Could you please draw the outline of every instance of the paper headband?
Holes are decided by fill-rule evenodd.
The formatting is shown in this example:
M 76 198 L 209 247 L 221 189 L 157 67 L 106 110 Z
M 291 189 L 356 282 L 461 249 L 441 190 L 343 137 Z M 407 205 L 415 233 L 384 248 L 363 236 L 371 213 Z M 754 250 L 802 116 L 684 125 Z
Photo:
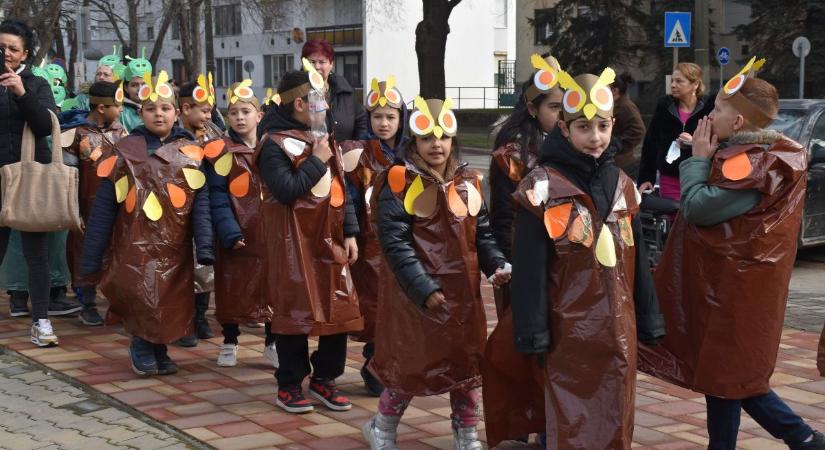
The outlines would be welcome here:
M 565 91 L 562 102 L 564 120 L 569 121 L 584 117 L 589 120 L 597 115 L 602 118 L 613 118 L 614 99 L 610 86 L 615 80 L 615 71 L 608 67 L 603 70 L 600 76 L 585 73 L 574 78 L 565 71 L 559 71 L 559 84 Z
M 549 93 L 558 83 L 559 78 L 558 74 L 561 70 L 559 63 L 552 55 L 542 59 L 539 54 L 534 53 L 531 57 L 531 64 L 536 71 L 533 76 L 532 84 L 525 90 L 524 95 L 526 102 L 531 102 L 540 95 Z
M 264 105 L 268 106 L 271 104 L 280 105 L 282 100 L 280 94 L 275 90 L 271 88 L 266 88 L 266 96 L 264 99 Z
M 440 139 L 442 135 L 451 136 L 455 136 L 457 129 L 457 120 L 455 115 L 451 110 L 452 100 L 449 96 L 445 100 L 433 99 L 424 100 L 421 96 L 417 96 L 414 101 L 415 108 L 409 119 L 410 128 L 413 134 L 420 137 L 425 137 L 432 135 Z M 437 112 L 437 122 L 433 115 L 432 111 Z
M 229 105 L 233 105 L 239 102 L 245 102 L 253 105 L 256 109 L 260 108 L 259 100 L 255 97 L 254 92 L 251 88 L 252 83 L 252 79 L 246 79 L 241 82 L 232 84 L 228 89 L 229 101 Z
M 141 102 L 155 102 L 160 99 L 170 101 L 175 104 L 175 96 L 174 91 L 168 83 L 168 76 L 167 72 L 162 70 L 158 75 L 154 84 L 150 72 L 145 72 L 143 76 L 145 83 L 140 89 L 138 93 L 138 97 Z
M 307 58 L 302 58 L 303 67 L 308 75 L 308 82 L 286 91 L 280 94 L 281 105 L 290 103 L 296 99 L 305 96 L 313 89 L 324 94 L 327 87 L 323 77 L 314 67 Z
M 208 80 L 204 74 L 200 74 L 197 79 L 197 84 L 193 90 L 192 95 L 180 99 L 182 103 L 195 103 L 201 105 L 207 104 L 211 106 L 215 106 L 215 89 L 213 83 L 213 76 L 210 71 L 208 74 Z
M 390 106 L 397 109 L 401 109 L 403 104 L 403 100 L 399 91 L 395 88 L 396 80 L 394 76 L 390 75 L 386 81 L 379 82 L 377 78 L 373 78 L 371 82 L 371 89 L 366 98 L 366 110 L 372 111 L 379 107 Z
M 113 97 L 89 96 L 90 104 L 97 105 L 118 106 L 122 106 L 124 99 L 125 95 L 124 97 L 123 82 L 118 83 L 118 87 Z
M 757 61 L 754 55 L 749 61 L 739 72 L 726 82 L 720 95 L 722 99 L 729 101 L 739 113 L 740 113 L 750 122 L 759 128 L 763 128 L 769 125 L 775 119 L 765 114 L 763 110 L 751 102 L 745 95 L 740 93 L 740 90 L 744 85 L 747 79 L 755 76 L 756 72 L 762 67 L 766 60 L 763 58 Z

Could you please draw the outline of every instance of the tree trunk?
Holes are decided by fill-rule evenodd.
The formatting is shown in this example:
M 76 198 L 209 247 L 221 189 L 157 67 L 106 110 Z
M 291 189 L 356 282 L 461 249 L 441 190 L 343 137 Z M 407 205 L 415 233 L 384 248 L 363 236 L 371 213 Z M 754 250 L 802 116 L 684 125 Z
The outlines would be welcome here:
M 168 29 L 172 22 L 172 20 L 178 20 L 176 12 L 180 9 L 180 6 L 178 0 L 170 0 L 165 9 L 162 22 L 154 43 L 151 54 L 149 59 L 153 67 L 155 67 L 159 58 Z
M 74 65 L 77 61 L 78 53 L 77 24 L 74 20 L 67 22 L 67 31 L 69 44 L 71 49 L 68 59 L 66 63 L 67 67 L 66 69 L 68 78 L 68 84 L 72 92 L 79 93 L 80 83 L 75 77 Z
M 444 98 L 446 88 L 444 64 L 447 38 L 450 31 L 448 20 L 453 8 L 462 0 L 423 0 L 423 18 L 416 28 L 416 40 L 415 47 L 417 56 L 420 85 L 420 95 L 425 98 Z
M 204 0 L 203 6 L 204 14 L 205 43 L 206 67 L 206 72 L 215 72 L 216 68 L 216 64 L 214 54 L 214 29 L 212 9 L 212 0 Z
M 188 0 L 183 8 L 181 8 L 180 20 L 181 28 L 181 51 L 183 55 L 187 79 L 191 79 L 202 70 L 201 62 L 200 19 L 200 10 L 201 1 L 196 1 Z
M 200 26 L 202 21 L 201 16 L 201 7 L 202 1 L 192 1 L 192 6 L 190 10 L 191 24 L 190 30 L 192 34 L 191 42 L 192 50 L 192 58 L 193 70 L 190 74 L 190 78 L 203 71 L 202 45 L 202 41 L 200 33 Z
M 139 46 L 139 35 L 137 11 L 140 0 L 127 0 L 128 12 L 129 45 L 129 53 L 124 50 L 124 55 L 129 54 L 135 58 L 141 57 Z

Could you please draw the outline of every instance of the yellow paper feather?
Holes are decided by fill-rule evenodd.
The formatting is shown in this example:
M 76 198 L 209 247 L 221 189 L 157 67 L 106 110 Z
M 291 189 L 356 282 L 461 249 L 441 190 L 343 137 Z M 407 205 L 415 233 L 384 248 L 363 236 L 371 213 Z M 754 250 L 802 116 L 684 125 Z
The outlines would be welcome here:
M 595 86 L 604 86 L 612 84 L 615 80 L 616 75 L 615 71 L 611 68 L 607 66 L 602 72 Z
M 396 82 L 396 80 L 395 76 L 391 75 L 390 74 L 387 78 L 386 83 L 386 87 L 385 91 L 387 91 L 391 89 L 395 86 Z
M 583 89 L 577 84 L 571 75 L 563 70 L 558 72 L 559 81 L 559 85 L 566 90 L 575 90 L 583 93 Z
M 531 63 L 533 67 L 538 70 L 543 70 L 547 71 L 556 72 L 556 70 L 549 65 L 546 60 L 541 57 L 538 53 L 531 54 Z
M 414 107 L 423 113 L 426 117 L 427 116 L 434 121 L 434 119 L 425 100 L 420 96 L 416 96 L 414 100 Z
M 380 91 L 379 82 L 377 78 L 372 78 L 370 86 L 371 86 L 371 90 L 375 92 L 380 94 Z

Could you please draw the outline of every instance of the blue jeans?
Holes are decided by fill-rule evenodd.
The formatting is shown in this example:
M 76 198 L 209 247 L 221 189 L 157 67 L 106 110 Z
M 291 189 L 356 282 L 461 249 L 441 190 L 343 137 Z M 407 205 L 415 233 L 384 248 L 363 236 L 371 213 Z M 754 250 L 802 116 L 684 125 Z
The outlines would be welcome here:
M 766 394 L 741 400 L 732 400 L 706 396 L 707 412 L 707 424 L 709 435 L 709 450 L 735 450 L 740 421 L 740 415 L 742 408 L 763 428 L 776 438 L 781 439 L 788 445 L 792 447 L 801 443 L 807 439 L 813 434 L 813 430 L 796 414 L 771 390 Z

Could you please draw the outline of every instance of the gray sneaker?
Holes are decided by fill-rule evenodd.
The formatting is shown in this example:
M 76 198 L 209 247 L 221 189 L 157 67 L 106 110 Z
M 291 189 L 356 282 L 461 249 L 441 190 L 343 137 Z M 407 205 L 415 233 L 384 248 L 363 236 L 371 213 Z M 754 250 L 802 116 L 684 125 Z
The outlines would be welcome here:
M 79 302 L 70 300 L 66 295 L 66 288 L 52 288 L 50 298 L 48 309 L 48 316 L 60 316 L 73 314 L 83 309 L 82 305 Z
M 27 305 L 28 301 L 28 293 L 24 291 L 9 291 L 9 295 L 10 317 L 19 317 L 28 316 L 30 312 Z

